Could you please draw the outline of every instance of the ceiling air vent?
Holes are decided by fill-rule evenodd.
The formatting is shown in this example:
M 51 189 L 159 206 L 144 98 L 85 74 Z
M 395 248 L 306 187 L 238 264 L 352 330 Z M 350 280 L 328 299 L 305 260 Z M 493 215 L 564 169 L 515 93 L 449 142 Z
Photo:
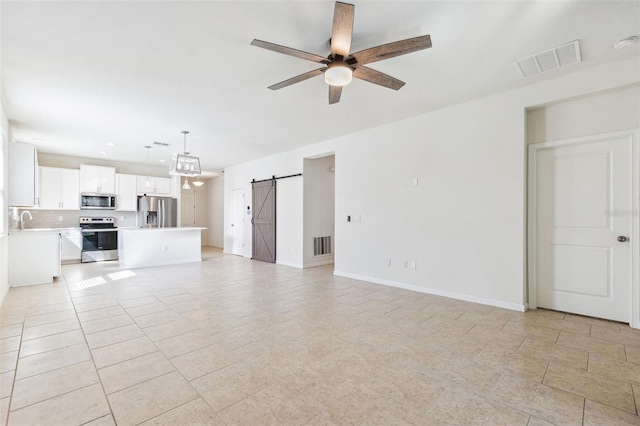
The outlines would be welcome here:
M 556 48 L 523 58 L 514 63 L 525 78 L 538 74 L 559 69 L 559 68 L 581 62 L 581 59 L 578 40 L 556 47 Z
M 154 140 L 153 145 L 159 146 L 166 147 L 170 146 L 170 144 L 156 141 L 155 142 Z

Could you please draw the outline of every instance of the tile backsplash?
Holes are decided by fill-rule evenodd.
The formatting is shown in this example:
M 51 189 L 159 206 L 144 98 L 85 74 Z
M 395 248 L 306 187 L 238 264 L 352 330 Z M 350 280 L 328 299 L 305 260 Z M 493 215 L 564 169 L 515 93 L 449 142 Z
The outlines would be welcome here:
M 33 215 L 33 221 L 29 220 L 28 216 L 24 215 L 25 221 L 25 228 L 60 228 L 79 227 L 79 217 L 114 217 L 116 220 L 116 226 L 121 227 L 136 227 L 136 212 L 124 212 L 108 210 L 77 210 L 71 211 L 59 210 L 19 209 L 18 216 L 23 210 L 28 210 Z M 17 228 L 19 224 L 15 221 L 10 221 L 13 228 Z

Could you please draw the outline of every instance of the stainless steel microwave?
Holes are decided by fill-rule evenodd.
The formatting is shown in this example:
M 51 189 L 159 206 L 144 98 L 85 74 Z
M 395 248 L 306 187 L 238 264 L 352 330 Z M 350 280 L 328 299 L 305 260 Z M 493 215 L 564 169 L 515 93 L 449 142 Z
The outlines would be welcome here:
M 116 208 L 116 194 L 87 193 L 81 193 L 80 208 L 83 210 L 98 210 L 96 209 L 115 210 Z

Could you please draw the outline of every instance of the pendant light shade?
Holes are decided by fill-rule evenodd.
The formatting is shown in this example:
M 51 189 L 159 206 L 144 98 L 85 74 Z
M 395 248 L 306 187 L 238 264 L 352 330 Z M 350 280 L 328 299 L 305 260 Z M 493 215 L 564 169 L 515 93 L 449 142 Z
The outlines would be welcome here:
M 204 181 L 201 181 L 199 177 L 198 178 L 197 180 L 192 182 L 192 184 L 196 186 L 196 187 L 200 187 L 200 186 L 204 185 Z
M 191 187 L 188 181 L 188 178 L 185 178 L 184 184 L 182 185 L 182 189 L 185 190 L 190 190 L 191 188 Z
M 151 146 L 147 145 L 145 146 L 144 146 L 146 150 L 146 178 L 145 185 L 146 187 L 150 187 L 151 185 L 149 177 L 149 149 L 151 149 Z
M 189 132 L 185 130 L 181 132 L 184 134 L 184 154 L 173 154 L 171 160 L 169 173 L 170 175 L 191 176 L 196 176 L 201 174 L 200 162 L 198 157 L 189 155 L 186 149 L 186 136 Z

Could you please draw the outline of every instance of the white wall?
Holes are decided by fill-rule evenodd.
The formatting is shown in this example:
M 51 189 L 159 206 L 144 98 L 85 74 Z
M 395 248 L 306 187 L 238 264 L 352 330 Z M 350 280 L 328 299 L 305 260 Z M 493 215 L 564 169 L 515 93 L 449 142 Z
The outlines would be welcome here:
M 336 221 L 335 274 L 516 309 L 525 309 L 525 242 L 526 109 L 626 86 L 640 82 L 640 61 L 635 58 L 568 75 L 515 90 L 473 101 L 347 136 L 228 168 L 225 175 L 225 205 L 230 207 L 231 189 L 245 186 L 250 195 L 249 180 L 301 172 L 303 158 L 334 152 L 336 157 Z M 297 222 L 292 225 L 277 223 L 284 239 L 279 243 L 302 246 Z M 300 211 L 302 197 L 300 185 L 300 195 L 287 190 L 278 205 L 279 210 Z M 416 270 L 401 268 L 403 260 L 416 260 Z M 346 223 L 346 215 L 361 215 L 362 223 Z M 231 235 L 225 231 L 225 251 L 230 252 Z M 225 207 L 225 230 L 229 229 L 230 209 Z M 384 265 L 385 258 L 393 259 L 390 268 Z M 247 250 L 245 255 L 251 256 L 249 232 Z M 418 186 L 412 186 L 412 178 L 418 178 Z M 292 253 L 284 253 L 292 260 Z
M 117 162 L 106 159 L 85 158 L 68 156 L 38 152 L 38 165 L 41 166 L 79 169 L 81 164 L 87 164 L 111 167 L 115 167 L 117 173 L 140 175 L 146 175 L 147 167 L 143 164 L 138 164 L 121 162 Z M 148 170 L 150 176 L 165 177 L 170 177 L 168 173 L 169 169 L 168 164 L 163 166 L 153 165 L 149 165 Z
M 314 237 L 331 236 L 332 244 L 335 243 L 335 173 L 331 170 L 335 163 L 335 155 L 330 155 L 324 157 L 304 160 L 303 194 L 303 216 L 304 220 L 303 227 L 303 261 L 304 267 L 308 267 L 333 263 L 334 259 L 333 251 L 329 254 L 314 257 Z
M 640 86 L 634 85 L 616 90 L 597 93 L 572 99 L 527 111 L 527 143 L 531 144 L 548 141 L 558 140 L 635 128 L 640 128 Z
M 224 188 L 224 253 L 232 253 L 232 235 L 231 231 L 232 215 L 232 189 L 245 188 L 245 204 L 253 209 L 251 197 L 251 179 L 260 180 L 277 176 L 287 176 L 303 172 L 303 159 L 321 154 L 329 154 L 333 152 L 333 141 L 317 144 L 235 166 L 225 169 Z M 303 266 L 303 177 L 294 177 L 286 179 L 279 179 L 277 185 L 277 208 L 276 234 L 277 242 L 276 261 L 281 264 L 299 267 Z M 246 220 L 245 227 L 244 257 L 251 257 L 252 252 L 251 229 L 250 221 Z
M 8 120 L 4 110 L 4 104 L 5 100 L 4 87 L 2 76 L 2 66 L 0 63 L 0 133 L 4 135 L 4 143 L 2 155 L 2 161 L 0 161 L 0 174 L 2 174 L 3 187 L 7 188 L 8 168 L 8 144 L 11 138 Z M 0 230 L 0 306 L 9 290 L 8 275 L 8 239 L 5 230 Z M 9 218 L 7 206 L 8 206 L 8 193 L 3 189 L 2 194 L 3 200 L 2 204 L 3 208 L 0 212 L 4 219 L 4 223 L 8 223 Z M 0 41 L 0 57 L 2 56 L 1 53 L 2 44 Z M 2 12 L 2 7 L 0 4 L 0 16 Z

